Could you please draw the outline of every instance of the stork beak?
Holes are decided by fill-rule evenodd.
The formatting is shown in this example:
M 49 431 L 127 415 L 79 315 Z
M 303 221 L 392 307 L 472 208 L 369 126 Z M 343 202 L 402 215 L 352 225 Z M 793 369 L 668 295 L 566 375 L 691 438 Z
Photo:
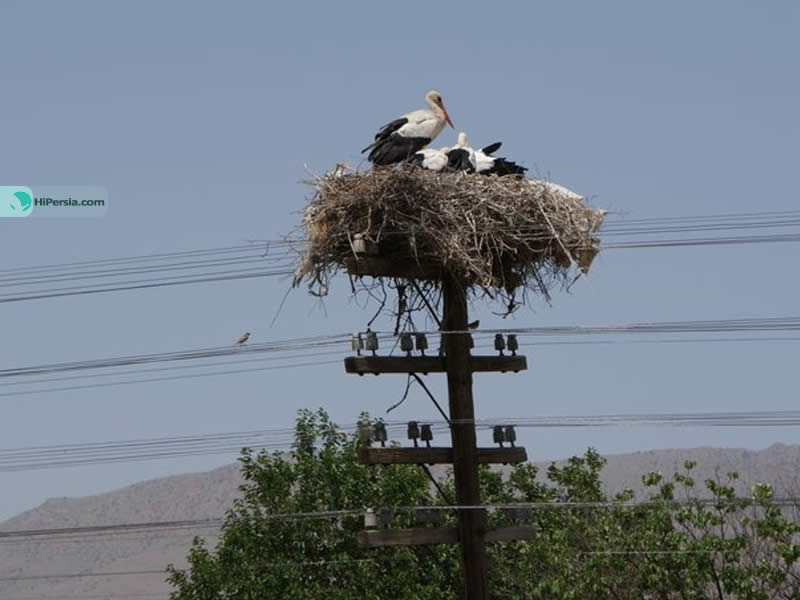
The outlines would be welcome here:
M 450 126 L 454 129 L 454 126 L 450 118 L 448 113 L 443 104 L 441 102 L 440 106 L 444 114 L 445 119 Z

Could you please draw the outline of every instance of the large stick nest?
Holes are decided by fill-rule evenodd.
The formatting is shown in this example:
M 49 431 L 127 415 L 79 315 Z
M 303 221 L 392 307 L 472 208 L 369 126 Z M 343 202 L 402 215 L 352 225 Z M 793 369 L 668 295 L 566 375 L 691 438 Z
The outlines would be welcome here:
M 354 261 L 378 257 L 398 271 L 389 275 L 410 279 L 436 278 L 412 274 L 449 272 L 471 287 L 494 293 L 499 291 L 513 294 L 520 288 L 546 295 L 555 283 L 569 281 L 579 272 L 586 274 L 598 250 L 599 241 L 595 236 L 606 212 L 586 206 L 583 198 L 560 186 L 543 181 L 513 176 L 501 177 L 462 173 L 440 173 L 409 165 L 400 165 L 355 173 L 339 167 L 333 172 L 316 178 L 311 182 L 316 191 L 305 211 L 303 225 L 307 246 L 297 268 L 295 283 L 308 278 L 310 287 L 325 292 L 331 276 L 341 269 L 353 271 Z

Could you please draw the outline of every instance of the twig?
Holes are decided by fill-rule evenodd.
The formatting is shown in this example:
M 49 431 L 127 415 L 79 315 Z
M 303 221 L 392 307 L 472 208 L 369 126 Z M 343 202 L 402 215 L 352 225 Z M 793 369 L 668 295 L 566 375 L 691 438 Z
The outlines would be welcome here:
M 388 297 L 384 288 L 382 279 L 380 280 L 380 284 L 383 294 L 383 298 L 384 299 L 380 300 L 380 305 L 375 313 L 372 318 L 368 321 L 367 326 L 370 327 L 377 318 L 380 315 L 384 308 Z M 364 285 L 364 287 L 373 298 L 375 298 L 374 294 L 372 294 Z
M 416 281 L 412 279 L 411 283 L 418 295 L 423 301 L 429 312 L 432 317 L 436 322 L 438 329 L 441 329 L 442 325 L 437 313 L 430 304 L 426 296 L 419 287 Z

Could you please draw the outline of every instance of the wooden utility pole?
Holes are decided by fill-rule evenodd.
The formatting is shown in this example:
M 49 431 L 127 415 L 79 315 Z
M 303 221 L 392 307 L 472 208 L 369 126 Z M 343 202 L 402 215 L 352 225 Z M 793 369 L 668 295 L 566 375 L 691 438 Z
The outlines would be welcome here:
M 478 448 L 476 442 L 472 380 L 473 373 L 518 372 L 527 368 L 526 357 L 515 355 L 471 356 L 468 328 L 467 291 L 462 281 L 442 268 L 421 269 L 413 264 L 405 264 L 379 257 L 357 256 L 347 267 L 351 275 L 441 281 L 443 302 L 442 341 L 445 356 L 396 356 L 376 356 L 355 355 L 345 358 L 345 371 L 357 375 L 388 373 L 447 373 L 449 412 L 452 448 L 432 447 L 422 448 L 364 447 L 359 450 L 359 460 L 364 464 L 438 464 L 452 462 L 456 489 L 456 501 L 459 506 L 479 507 L 481 503 L 478 470 L 478 464 L 504 464 L 524 462 L 527 458 L 524 448 L 513 447 L 513 439 L 509 440 L 511 447 Z M 487 528 L 486 510 L 479 508 L 459 508 L 458 513 L 458 527 L 364 530 L 357 535 L 358 543 L 368 547 L 454 543 L 460 543 L 466 600 L 488 600 L 488 577 L 486 543 L 533 538 L 533 528 L 526 526 Z
M 444 313 L 443 326 L 445 331 L 462 331 L 466 333 L 452 333 L 443 335 L 447 373 L 449 407 L 457 504 L 476 506 L 481 504 L 478 474 L 478 458 L 474 418 L 474 408 L 470 362 L 469 336 L 466 332 L 468 323 L 466 288 L 453 276 L 447 273 L 443 279 L 443 297 Z M 488 600 L 488 574 L 485 545 L 486 519 L 485 511 L 477 509 L 460 509 L 459 514 L 459 535 L 465 580 L 466 600 Z

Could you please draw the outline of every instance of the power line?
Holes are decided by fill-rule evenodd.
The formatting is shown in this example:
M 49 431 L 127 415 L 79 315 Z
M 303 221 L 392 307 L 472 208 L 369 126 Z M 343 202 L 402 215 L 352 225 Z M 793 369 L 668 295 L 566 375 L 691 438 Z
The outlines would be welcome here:
M 55 574 L 43 574 L 0 577 L 0 582 L 9 582 L 60 579 L 110 577 L 119 577 L 123 576 L 165 574 L 165 570 L 130 570 L 111 572 L 78 572 Z M 266 568 L 322 567 L 333 565 L 349 565 L 369 563 L 397 563 L 411 560 L 410 558 L 380 557 L 373 558 L 355 558 L 309 561 L 286 561 L 267 563 L 259 563 L 259 567 Z M 605 550 L 585 550 L 577 551 L 576 555 L 648 555 L 655 556 L 686 555 L 713 555 L 730 553 L 732 550 L 718 549 L 692 550 L 688 549 L 650 550 Z M 14 597 L 7 600 L 23 600 L 25 597 Z M 103 598 L 115 596 L 102 595 Z M 89 596 L 80 596 L 81 599 Z
M 53 289 L 38 293 L 21 294 L 0 296 L 0 304 L 5 303 L 52 298 L 100 293 L 158 288 L 179 285 L 249 279 L 255 278 L 292 275 L 294 270 L 292 265 L 286 265 L 283 269 L 265 270 L 249 269 L 227 274 L 223 272 L 201 277 L 189 276 L 123 282 L 103 287 L 94 287 L 78 286 Z
M 169 596 L 170 592 L 163 592 L 159 594 L 137 594 L 133 593 L 129 594 L 124 592 L 119 594 L 109 593 L 111 594 L 82 594 L 78 596 L 66 596 L 62 595 L 54 596 L 47 595 L 31 596 L 8 596 L 3 600 L 113 600 L 117 598 L 120 600 L 145 600 L 149 598 L 157 598 L 161 600 L 169 600 Z
M 767 217 L 779 217 L 800 218 L 800 210 L 779 210 L 775 211 L 762 211 L 731 213 L 722 213 L 695 215 L 650 217 L 635 219 L 618 219 L 621 223 L 630 224 L 677 222 L 698 222 L 715 220 L 731 221 L 753 219 L 759 219 Z
M 613 325 L 588 325 L 547 326 L 495 329 L 483 329 L 477 334 L 471 331 L 428 331 L 424 333 L 455 334 L 473 333 L 472 335 L 506 333 L 514 333 L 520 335 L 553 336 L 579 336 L 605 334 L 638 334 L 691 333 L 730 333 L 776 331 L 800 331 L 800 317 L 786 316 L 784 317 L 765 317 L 709 320 L 663 321 L 628 323 Z
M 223 266 L 259 263 L 263 265 L 287 260 L 285 256 L 265 257 L 259 254 L 255 256 L 248 256 L 207 259 L 196 261 L 185 261 L 163 264 L 120 267 L 102 269 L 69 271 L 63 273 L 45 274 L 27 274 L 10 277 L 0 278 L 0 288 L 29 286 L 59 281 L 85 280 L 126 275 L 147 273 L 192 270 L 211 267 L 216 268 Z
M 170 543 L 201 538 L 209 540 L 213 538 L 218 538 L 220 533 L 218 529 L 206 533 L 201 529 L 193 530 L 188 529 L 181 531 L 156 531 L 137 534 L 120 534 L 111 538 L 101 535 L 75 537 L 65 536 L 57 536 L 53 538 L 39 539 L 21 539 L 0 540 L 0 547 L 6 546 L 51 547 L 55 545 L 100 544 L 112 543 L 119 544 L 131 544 L 139 541 Z
M 168 600 L 169 592 L 162 593 L 123 593 L 117 594 L 113 593 L 99 594 L 63 595 L 54 596 L 52 595 L 39 595 L 9 596 L 3 600 L 111 600 L 115 599 L 124 600 L 138 600 L 155 599 Z
M 604 224 L 602 231 L 616 232 L 621 231 L 650 231 L 646 228 L 680 225 L 685 226 L 723 226 L 731 224 L 761 226 L 766 223 L 777 226 L 798 224 L 800 220 L 800 210 L 783 210 L 781 211 L 759 211 L 755 212 L 651 217 L 635 219 L 615 217 L 611 215 Z M 254 240 L 248 243 L 233 246 L 209 247 L 180 251 L 86 260 L 46 265 L 31 265 L 0 270 L 0 276 L 12 273 L 76 269 L 91 266 L 125 264 L 133 262 L 157 262 L 167 260 L 251 252 L 261 252 L 265 254 L 274 248 L 287 248 L 306 243 L 305 239 L 289 238 Z
M 736 319 L 648 322 L 595 326 L 581 326 L 577 325 L 495 329 L 488 329 L 477 332 L 467 331 L 427 331 L 428 334 L 455 334 L 472 333 L 477 337 L 499 333 L 515 333 L 519 335 L 554 336 L 580 336 L 604 334 L 701 333 L 724 333 L 778 331 L 800 331 L 800 317 L 788 316 L 784 317 L 764 317 Z M 339 333 L 321 336 L 280 340 L 243 346 L 226 346 L 128 356 L 113 358 L 58 363 L 0 370 L 0 379 L 24 375 L 35 375 L 69 371 L 221 357 L 294 349 L 306 349 L 340 345 L 349 341 L 351 333 Z M 378 332 L 385 340 L 393 337 L 392 332 Z
M 318 367 L 323 365 L 338 364 L 342 361 L 338 360 L 310 361 L 267 366 L 225 370 L 213 372 L 147 378 L 128 380 L 123 380 L 101 383 L 76 385 L 42 389 L 7 392 L 0 393 L 0 397 L 22 396 L 43 393 L 71 391 L 85 389 L 91 389 L 147 383 L 171 381 L 189 379 L 196 379 L 224 375 L 240 374 L 271 371 L 293 368 L 310 367 Z
M 520 344 L 520 347 L 526 347 L 530 348 L 542 346 L 579 345 L 603 345 L 654 344 L 658 345 L 663 344 L 720 343 L 746 343 L 750 342 L 767 343 L 787 341 L 792 342 L 800 341 L 800 337 L 792 336 L 774 336 L 762 337 L 732 337 L 710 338 L 706 337 L 696 338 L 663 338 L 630 340 L 632 339 L 582 340 L 576 339 L 557 341 L 545 341 L 537 340 L 536 342 Z
M 109 525 L 38 529 L 7 531 L 0 531 L 0 540 L 16 538 L 30 538 L 51 537 L 57 535 L 64 535 L 73 536 L 77 534 L 84 535 L 132 533 L 139 533 L 143 531 L 207 528 L 213 528 L 221 526 L 223 521 L 221 518 L 205 519 L 180 520 L 113 524 Z M 302 517 L 307 517 L 309 513 L 304 513 Z
M 600 245 L 602 250 L 652 248 L 685 247 L 728 245 L 742 245 L 772 243 L 800 242 L 800 234 L 775 234 L 773 235 L 751 236 L 734 236 L 711 238 L 672 239 L 650 240 L 638 240 Z
M 0 392 L 0 397 L 13 397 L 49 393 L 101 388 L 170 381 L 187 380 L 210 377 L 262 372 L 292 368 L 305 368 L 341 364 L 345 351 L 332 351 L 312 353 L 306 356 L 314 357 L 324 355 L 342 355 L 339 359 L 296 362 L 260 367 L 229 369 L 207 372 L 168 376 L 132 379 L 123 379 L 101 383 L 80 384 L 60 387 L 30 389 L 7 392 Z M 751 338 L 694 338 L 635 340 L 585 340 L 539 341 L 532 343 L 520 344 L 520 347 L 594 345 L 660 344 L 713 343 L 739 343 L 752 342 L 769 343 L 785 341 L 795 342 L 800 341 L 800 337 L 755 337 Z M 97 377 L 116 376 L 130 374 L 135 375 L 151 370 L 141 369 L 130 373 L 88 374 L 71 377 L 57 378 L 0 384 L 0 389 L 6 386 L 31 385 L 67 379 L 92 379 Z M 205 368 L 204 364 L 178 367 L 168 367 L 153 370 L 171 370 L 187 368 Z M 300 358 L 298 357 L 273 357 L 257 359 L 259 361 L 272 361 L 284 358 Z M 237 360 L 230 363 L 237 364 Z
M 235 345 L 217 346 L 194 349 L 122 356 L 110 358 L 53 363 L 35 366 L 6 369 L 0 370 L 0 379 L 25 375 L 36 375 L 102 368 L 117 367 L 169 362 L 236 356 L 243 356 L 281 351 L 309 349 L 337 345 L 349 339 L 349 334 L 331 334 L 326 335 L 287 339 L 258 343 L 251 343 L 239 346 Z
M 0 449 L 0 472 L 14 472 L 192 456 L 240 452 L 244 448 L 271 450 L 287 450 L 294 441 L 294 428 L 274 428 L 258 430 L 225 432 L 180 436 Z M 502 416 L 472 420 L 425 420 L 436 434 L 449 433 L 451 425 L 472 424 L 480 431 L 489 432 L 495 425 L 512 425 L 518 428 L 537 429 L 570 428 L 690 427 L 800 427 L 800 410 L 777 411 L 708 412 L 704 413 L 644 413 L 597 415 L 537 416 Z M 390 439 L 405 440 L 406 421 L 385 421 Z M 346 431 L 355 431 L 358 424 L 350 423 L 340 427 Z
M 346 352 L 337 350 L 326 352 L 314 352 L 305 354 L 302 358 L 315 358 L 321 356 L 338 355 L 342 358 L 332 360 L 285 363 L 281 365 L 240 369 L 226 369 L 215 371 L 172 376 L 132 379 L 121 379 L 105 383 L 72 385 L 59 387 L 30 389 L 0 393 L 0 397 L 11 397 L 47 393 L 100 388 L 157 382 L 182 380 L 277 370 L 285 368 L 301 368 L 326 365 L 339 364 Z M 800 341 L 800 337 L 772 337 L 646 339 L 634 340 L 627 339 L 615 340 L 582 340 L 578 339 L 555 341 L 540 341 L 520 344 L 521 349 L 545 346 L 606 345 L 648 344 L 726 343 L 738 343 L 753 342 L 764 343 Z M 156 372 L 206 368 L 210 366 L 221 366 L 255 362 L 266 362 L 299 357 L 295 356 L 277 356 L 246 360 L 236 360 L 206 364 L 173 366 L 148 369 L 138 369 L 128 372 L 94 373 L 71 376 L 8 382 L 0 384 L 0 388 L 6 387 L 34 385 L 69 380 L 79 380 L 142 374 L 148 372 Z M 475 347 L 490 348 L 489 344 L 480 344 Z
M 259 247 L 253 244 L 245 245 L 205 248 L 165 253 L 159 253 L 100 259 L 95 259 L 45 265 L 32 265 L 0 270 L 0 274 L 7 274 L 21 272 L 29 273 L 38 271 L 57 270 L 65 270 L 99 265 L 122 264 L 132 262 L 154 262 L 176 258 L 217 254 L 240 253 L 244 251 L 251 251 Z
M 345 357 L 350 334 L 339 334 L 281 340 L 243 346 L 227 346 L 69 362 L 0 370 L 0 389 L 25 385 L 47 385 L 57 382 L 101 378 L 116 378 L 105 382 L 0 391 L 0 397 L 8 397 L 155 382 L 159 382 L 258 372 L 280 369 L 335 364 L 338 360 L 317 360 L 327 356 Z M 786 334 L 800 330 L 800 317 L 775 317 L 765 318 L 637 323 L 597 326 L 549 326 L 525 328 L 489 329 L 471 333 L 478 342 L 477 347 L 491 347 L 490 339 L 497 333 L 514 333 L 521 337 L 537 338 L 535 342 L 522 343 L 521 347 L 556 345 L 616 344 L 629 343 L 667 344 L 684 343 L 720 343 L 798 341 L 800 336 L 767 336 L 731 337 L 733 333 L 763 333 L 768 332 Z M 143 373 L 204 369 L 204 372 L 140 378 Z M 230 368 L 242 363 L 292 361 L 300 359 L 300 362 L 282 362 L 278 365 L 247 368 Z M 620 339 L 588 340 L 584 338 L 599 336 L 628 336 L 633 334 L 644 337 L 638 340 Z M 394 339 L 393 332 L 378 332 L 381 340 L 385 342 Z M 428 331 L 434 336 L 466 332 L 447 331 Z M 653 334 L 685 336 L 678 338 L 651 338 Z M 722 337 L 685 337 L 701 333 L 714 334 Z M 167 363 L 160 367 L 140 368 L 155 363 Z M 49 376 L 76 371 L 77 375 Z M 207 362 L 212 358 L 221 358 L 226 360 Z M 220 370 L 208 370 L 219 366 Z
M 181 364 L 162 367 L 144 368 L 137 368 L 133 370 L 116 371 L 108 372 L 62 376 L 58 377 L 36 378 L 33 382 L 28 380 L 3 382 L 0 387 L 10 387 L 14 386 L 77 380 L 88 378 L 114 377 L 125 375 L 161 372 L 168 372 L 192 369 L 206 369 L 210 367 L 227 366 L 297 358 L 304 358 L 336 355 L 340 355 L 345 351 L 341 350 L 308 352 L 303 350 L 289 350 L 277 356 L 260 356 L 256 358 L 232 358 L 228 360 L 209 362 L 204 361 L 199 364 Z M 298 352 L 302 353 L 297 357 Z
M 465 504 L 441 504 L 408 506 L 402 505 L 387 505 L 393 512 L 414 514 L 418 511 L 435 510 L 448 512 L 470 510 L 500 512 L 510 509 L 528 509 L 532 511 L 572 510 L 631 509 L 646 507 L 662 507 L 675 508 L 685 506 L 726 507 L 730 506 L 751 507 L 760 507 L 759 501 L 746 497 L 728 498 L 701 498 L 674 500 L 658 498 L 624 501 L 572 501 L 500 502 L 471 505 Z M 0 531 L 0 542 L 13 539 L 35 541 L 40 539 L 55 540 L 61 537 L 74 538 L 78 536 L 89 538 L 130 534 L 150 533 L 160 531 L 173 532 L 182 530 L 218 528 L 224 525 L 224 518 L 198 519 L 114 524 L 95 526 L 72 527 L 26 530 Z M 345 518 L 363 518 L 366 508 L 349 508 L 299 512 L 262 514 L 260 518 L 271 521 L 337 520 Z M 787 496 L 769 499 L 770 506 L 793 507 L 800 505 L 800 497 Z
M 72 536 L 117 535 L 131 533 L 138 533 L 162 530 L 203 529 L 220 527 L 224 522 L 222 518 L 207 518 L 203 519 L 194 519 L 111 524 L 104 525 L 56 528 L 0 531 L 0 540 L 20 538 L 32 539 L 49 538 L 56 536 Z M 266 514 L 260 517 L 266 520 L 273 521 L 325 520 L 364 515 L 364 509 L 337 509 L 313 511 L 304 511 Z
M 102 259 L 0 270 L 0 289 L 12 290 L 19 287 L 48 286 L 61 281 L 83 281 L 82 285 L 10 292 L 0 295 L 0 303 L 6 303 L 89 294 L 157 288 L 161 287 L 294 274 L 294 262 L 282 263 L 271 270 L 247 269 L 219 271 L 209 271 L 214 267 L 257 264 L 279 263 L 291 254 L 297 256 L 308 240 L 298 239 L 262 240 L 245 245 L 207 248 L 178 252 Z M 661 217 L 633 220 L 609 220 L 597 234 L 603 237 L 632 238 L 600 245 L 601 250 L 693 246 L 754 244 L 800 241 L 800 232 L 793 233 L 779 232 L 733 236 L 664 238 L 668 234 L 684 234 L 704 232 L 779 230 L 792 227 L 800 227 L 800 211 L 764 211 L 764 212 L 676 217 Z M 134 274 L 202 270 L 167 277 L 90 283 L 91 279 L 116 279 Z M 525 240 L 550 239 L 550 232 L 533 226 Z M 268 254 L 275 249 L 283 251 L 283 256 Z M 394 231 L 387 235 L 404 235 L 408 232 Z
M 8 576 L 0 577 L 0 582 L 15 582 L 45 580 L 62 579 L 88 578 L 109 577 L 152 575 L 156 574 L 164 576 L 165 570 L 130 570 L 128 571 L 90 572 L 77 572 L 53 574 L 44 574 L 26 575 Z

